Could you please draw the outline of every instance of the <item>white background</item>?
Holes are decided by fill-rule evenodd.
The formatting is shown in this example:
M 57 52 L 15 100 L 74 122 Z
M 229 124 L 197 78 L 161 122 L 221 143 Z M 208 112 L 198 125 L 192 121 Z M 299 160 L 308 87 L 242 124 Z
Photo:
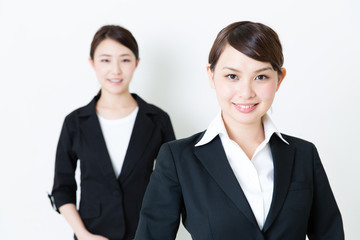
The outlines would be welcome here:
M 242 1 L 238 0 L 198 1 L 138 1 L 134 0 L 94 1 L 0 0 L 0 115 L 0 238 L 5 240 L 12 239 L 45 239 L 60 240 L 72 238 L 72 231 L 62 216 L 52 211 L 46 193 L 52 188 L 55 149 L 64 117 L 71 111 L 88 103 L 99 89 L 95 74 L 87 62 L 91 39 L 98 28 L 105 24 L 119 24 L 129 29 L 137 39 L 140 47 L 141 62 L 134 76 L 131 89 L 149 102 L 156 104 L 170 114 L 177 138 L 185 137 L 205 129 L 218 110 L 215 93 L 208 85 L 205 68 L 209 51 L 218 32 L 233 21 L 248 20 L 263 22 L 277 31 L 283 44 L 287 74 L 273 105 L 272 113 L 280 131 L 312 141 L 317 146 L 343 217 L 347 239 L 352 240 L 360 239 L 359 216 L 360 212 L 359 177 L 360 166 L 359 151 L 360 57 L 360 2 L 356 0 L 326 0 Z M 182 228 L 177 239 L 192 239 Z

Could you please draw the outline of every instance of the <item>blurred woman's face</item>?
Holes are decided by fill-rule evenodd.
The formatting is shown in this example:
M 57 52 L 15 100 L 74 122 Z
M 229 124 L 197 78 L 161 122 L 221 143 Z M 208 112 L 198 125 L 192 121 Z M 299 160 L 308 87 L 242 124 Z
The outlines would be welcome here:
M 221 55 L 213 71 L 210 70 L 210 66 L 207 67 L 209 79 L 211 87 L 215 89 L 218 101 L 222 111 L 222 116 L 226 125 L 233 124 L 242 124 L 246 125 L 261 124 L 261 118 L 264 116 L 271 106 L 277 91 L 286 73 L 285 69 L 282 69 L 283 74 L 280 76 L 272 67 L 271 63 L 257 61 L 245 55 L 229 45 L 227 45 Z
M 97 77 L 102 89 L 102 93 L 118 94 L 127 93 L 129 92 L 129 84 L 132 78 L 134 72 L 137 66 L 138 62 L 133 52 L 128 48 L 114 40 L 110 39 L 105 39 L 99 44 L 95 50 L 93 59 L 89 59 L 90 63 L 95 71 Z

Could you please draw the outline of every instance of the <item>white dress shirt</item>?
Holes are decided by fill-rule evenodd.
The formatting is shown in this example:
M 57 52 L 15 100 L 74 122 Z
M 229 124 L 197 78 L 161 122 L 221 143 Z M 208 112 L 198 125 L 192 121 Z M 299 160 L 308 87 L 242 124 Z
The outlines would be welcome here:
M 225 152 L 230 165 L 244 193 L 258 223 L 260 229 L 262 229 L 269 211 L 272 199 L 274 180 L 274 170 L 273 161 L 269 141 L 272 135 L 276 133 L 285 143 L 289 144 L 281 135 L 277 130 L 269 115 L 267 113 L 262 119 L 264 128 L 265 138 L 263 142 L 258 146 L 251 160 L 247 156 L 238 144 L 229 138 L 228 134 L 221 116 L 221 112 L 219 112 L 214 120 L 210 124 L 201 140 L 194 146 L 196 147 L 207 144 L 219 134 Z
M 105 141 L 106 145 L 114 170 L 116 177 L 120 175 L 124 160 L 130 140 L 132 131 L 133 129 L 138 110 L 138 106 L 132 113 L 127 116 L 123 118 L 117 119 L 106 119 L 98 115 L 99 120 L 101 128 Z

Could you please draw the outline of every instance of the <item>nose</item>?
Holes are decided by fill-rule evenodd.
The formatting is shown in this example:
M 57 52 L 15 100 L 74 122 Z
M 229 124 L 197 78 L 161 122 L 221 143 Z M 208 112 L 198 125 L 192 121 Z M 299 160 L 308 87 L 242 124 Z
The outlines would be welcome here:
M 240 80 L 237 85 L 237 94 L 240 98 L 245 99 L 249 99 L 255 96 L 255 92 L 253 88 L 253 82 L 250 80 Z
M 120 62 L 114 61 L 113 63 L 112 70 L 114 74 L 118 75 L 122 73 L 121 64 Z

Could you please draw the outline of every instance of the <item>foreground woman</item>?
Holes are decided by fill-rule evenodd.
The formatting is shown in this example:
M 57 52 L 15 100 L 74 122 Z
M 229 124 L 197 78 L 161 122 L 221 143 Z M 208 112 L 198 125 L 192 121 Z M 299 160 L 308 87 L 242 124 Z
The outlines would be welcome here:
M 271 28 L 260 23 L 246 22 L 236 22 L 223 29 L 218 35 L 210 52 L 207 70 L 211 87 L 215 89 L 221 111 L 205 131 L 188 138 L 168 143 L 161 148 L 154 173 L 153 173 L 145 195 L 135 240 L 144 240 L 175 239 L 181 215 L 185 227 L 189 232 L 194 240 L 262 240 L 304 240 L 307 235 L 309 239 L 342 240 L 344 236 L 341 216 L 315 146 L 309 142 L 279 133 L 267 113 L 286 74 L 283 64 L 282 48 L 277 35 Z

